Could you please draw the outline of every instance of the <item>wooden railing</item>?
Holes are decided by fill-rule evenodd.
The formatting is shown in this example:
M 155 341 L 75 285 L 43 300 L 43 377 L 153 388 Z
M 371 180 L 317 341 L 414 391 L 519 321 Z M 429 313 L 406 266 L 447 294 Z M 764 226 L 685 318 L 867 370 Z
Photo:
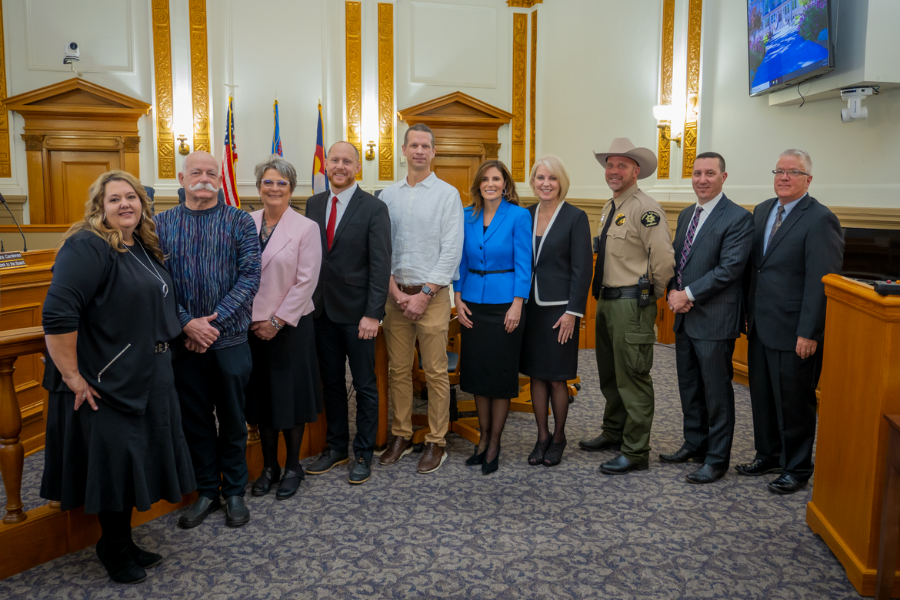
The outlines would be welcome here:
M 6 513 L 1 522 L 7 524 L 23 522 L 27 517 L 21 499 L 21 489 L 25 451 L 20 439 L 22 429 L 22 418 L 13 378 L 16 360 L 20 357 L 46 351 L 42 326 L 0 332 L 0 469 L 7 496 Z

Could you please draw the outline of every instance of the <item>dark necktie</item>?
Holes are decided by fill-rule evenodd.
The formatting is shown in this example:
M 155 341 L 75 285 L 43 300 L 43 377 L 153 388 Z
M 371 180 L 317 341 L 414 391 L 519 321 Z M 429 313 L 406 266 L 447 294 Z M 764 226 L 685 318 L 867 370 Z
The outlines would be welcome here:
M 684 242 L 681 254 L 677 278 L 677 286 L 679 291 L 683 290 L 682 281 L 682 272 L 695 237 L 699 222 L 700 216 L 703 211 L 703 207 L 698 207 L 695 211 Z
M 334 237 L 337 212 L 337 204 L 338 200 L 337 196 L 334 196 L 326 230 L 326 234 L 328 250 L 331 249 Z
M 615 207 L 614 202 L 611 202 L 610 210 L 606 218 L 606 221 L 599 238 L 599 245 L 592 288 L 592 293 L 595 298 L 599 298 L 600 293 L 602 286 L 603 272 L 604 274 L 605 253 L 607 238 L 607 234 L 611 224 L 614 219 Z
M 769 236 L 768 241 L 766 247 L 766 253 L 771 245 L 772 241 L 781 225 L 783 220 L 784 206 L 779 204 L 777 211 L 776 219 Z

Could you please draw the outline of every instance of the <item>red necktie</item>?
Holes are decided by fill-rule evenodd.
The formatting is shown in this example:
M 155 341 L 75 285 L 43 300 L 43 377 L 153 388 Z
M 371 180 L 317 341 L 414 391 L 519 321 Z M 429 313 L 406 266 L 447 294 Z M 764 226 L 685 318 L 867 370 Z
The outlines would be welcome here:
M 338 198 L 334 196 L 327 226 L 326 234 L 328 249 L 331 249 L 334 237 L 337 213 L 337 206 Z

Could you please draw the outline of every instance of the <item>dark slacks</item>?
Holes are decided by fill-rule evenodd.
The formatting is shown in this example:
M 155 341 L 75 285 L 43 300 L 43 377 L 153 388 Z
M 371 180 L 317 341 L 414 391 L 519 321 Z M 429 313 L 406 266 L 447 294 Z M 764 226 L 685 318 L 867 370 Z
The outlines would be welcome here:
M 249 345 L 244 342 L 236 346 L 199 353 L 183 350 L 173 362 L 175 381 L 181 408 L 183 426 L 197 481 L 199 495 L 214 498 L 236 496 L 243 496 L 248 477 L 246 457 L 247 428 L 244 414 L 245 402 L 244 390 L 249 379 L 252 366 Z
M 684 449 L 706 452 L 705 464 L 728 469 L 735 425 L 735 408 L 734 391 L 732 387 L 734 340 L 706 340 L 693 338 L 685 333 L 676 333 L 676 362 L 679 387 L 684 419 Z
M 751 332 L 748 351 L 748 364 L 756 458 L 768 462 L 779 462 L 784 472 L 802 481 L 808 480 L 813 473 L 812 456 L 816 425 L 816 389 L 821 371 L 823 346 L 820 342 L 815 354 L 804 360 L 793 351 L 781 351 L 766 347 L 755 333 Z
M 323 389 L 324 406 L 327 420 L 326 442 L 331 450 L 345 453 L 349 444 L 349 411 L 345 364 L 348 358 L 356 397 L 356 421 L 357 431 L 353 445 L 355 457 L 365 456 L 370 461 L 374 451 L 377 430 L 379 405 L 375 369 L 375 340 L 359 339 L 359 324 L 344 324 L 332 322 L 324 313 L 315 320 L 316 346 Z

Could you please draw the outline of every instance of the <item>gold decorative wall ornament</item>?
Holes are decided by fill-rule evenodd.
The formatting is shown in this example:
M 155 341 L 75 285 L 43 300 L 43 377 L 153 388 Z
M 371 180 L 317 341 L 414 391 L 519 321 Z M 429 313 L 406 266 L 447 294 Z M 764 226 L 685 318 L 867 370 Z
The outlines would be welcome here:
M 537 51 L 538 14 L 536 10 L 531 13 L 531 49 L 530 88 L 530 129 L 529 133 L 530 155 L 528 174 L 530 174 L 536 160 L 536 99 Z
M 367 149 L 365 153 L 365 159 L 368 161 L 373 161 L 375 158 L 375 150 L 376 144 L 374 141 L 370 141 L 367 145 Z
M 138 153 L 140 150 L 140 136 L 123 136 L 124 150 L 125 152 L 134 153 Z
M 674 36 L 675 0 L 664 0 L 663 5 L 662 43 L 660 73 L 660 104 L 671 106 L 672 100 L 672 89 L 674 62 Z M 670 144 L 671 134 L 670 119 L 658 123 L 659 130 L 658 137 L 658 160 L 657 179 L 668 179 L 670 174 Z M 677 143 L 680 147 L 680 135 Z
M 362 157 L 363 152 L 361 138 L 361 14 L 361 1 L 345 1 L 346 62 L 346 89 L 347 141 L 355 146 Z M 362 179 L 362 170 L 358 178 Z
M 209 96 L 208 73 L 207 40 L 206 0 L 190 0 L 189 7 L 190 40 L 193 106 L 193 147 L 195 151 L 202 151 L 211 152 L 209 118 Z
M 393 4 L 385 3 L 378 3 L 378 52 L 379 106 L 379 180 L 394 181 L 394 130 L 395 118 L 393 89 L 394 85 L 394 68 L 393 51 L 394 39 L 393 16 Z
M 152 0 L 152 14 L 155 78 L 155 107 L 157 130 L 157 158 L 159 179 L 176 179 L 174 132 L 173 85 L 171 59 L 171 35 L 169 5 L 169 0 Z
M 498 159 L 499 151 L 501 147 L 501 143 L 483 143 L 484 150 L 486 159 Z
M 11 177 L 11 159 L 9 125 L 9 113 L 5 104 L 0 101 L 0 177 Z M 0 5 L 0 99 L 5 99 L 8 95 L 6 80 L 5 55 L 5 40 L 3 34 L 3 22 L 2 5 Z
M 698 111 L 697 109 L 700 93 L 700 61 L 701 39 L 702 9 L 702 0 L 690 0 L 689 9 L 687 36 L 686 98 L 685 126 L 683 137 L 683 151 L 682 178 L 692 178 L 694 160 L 696 153 Z
M 190 154 L 190 148 L 186 142 L 187 140 L 186 136 L 180 134 L 177 139 L 179 143 L 178 148 L 178 153 L 183 156 L 186 156 Z
M 525 150 L 526 134 L 525 130 L 527 59 L 527 14 L 517 13 L 513 15 L 513 52 L 512 111 L 513 115 L 512 128 L 511 173 L 514 181 L 525 181 Z
M 515 8 L 532 8 L 534 5 L 541 4 L 544 0 L 507 0 L 508 7 Z
M 25 143 L 27 152 L 40 152 L 42 149 L 44 135 L 22 134 L 22 138 Z

